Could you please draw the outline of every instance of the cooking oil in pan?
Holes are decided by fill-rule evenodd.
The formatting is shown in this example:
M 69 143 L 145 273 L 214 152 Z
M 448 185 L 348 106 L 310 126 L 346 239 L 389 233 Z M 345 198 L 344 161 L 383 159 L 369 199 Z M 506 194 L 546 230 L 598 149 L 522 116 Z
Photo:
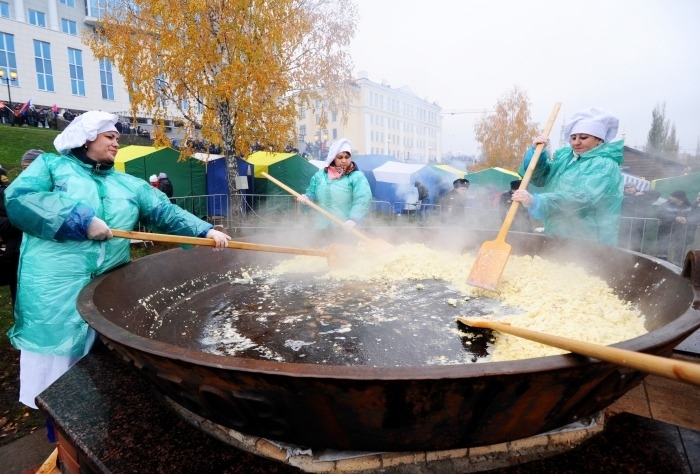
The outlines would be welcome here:
M 154 334 L 157 339 L 214 354 L 282 362 L 337 365 L 356 365 L 382 367 L 419 366 L 472 363 L 486 358 L 492 339 L 490 332 L 458 330 L 455 316 L 492 314 L 501 303 L 484 298 L 464 298 L 444 281 L 434 280 L 395 282 L 355 282 L 309 279 L 308 275 L 302 280 L 286 275 L 282 277 L 262 277 L 240 282 L 215 285 L 192 297 L 181 300 L 161 316 L 164 320 Z M 186 331 L 182 330 L 183 321 L 188 322 Z

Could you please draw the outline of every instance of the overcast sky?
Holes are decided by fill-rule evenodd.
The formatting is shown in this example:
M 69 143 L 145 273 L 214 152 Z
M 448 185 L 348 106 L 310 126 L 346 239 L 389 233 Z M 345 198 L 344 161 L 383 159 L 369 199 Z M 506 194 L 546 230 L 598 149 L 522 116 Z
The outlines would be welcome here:
M 394 88 L 407 86 L 418 96 L 438 103 L 444 111 L 489 109 L 516 85 L 527 91 L 531 104 L 532 119 L 543 128 L 554 104 L 561 100 L 562 108 L 551 137 L 556 144 L 564 120 L 580 109 L 595 106 L 606 108 L 620 119 L 619 140 L 624 133 L 626 145 L 643 149 L 650 129 L 653 109 L 658 104 L 666 103 L 666 117 L 675 126 L 681 150 L 695 154 L 700 135 L 700 0 L 590 0 L 582 3 L 563 0 L 354 0 L 359 8 L 358 31 L 351 48 L 356 71 L 366 71 L 370 80 L 380 83 L 385 80 Z M 478 144 L 474 139 L 474 125 L 483 115 L 471 113 L 443 116 L 443 152 L 479 153 Z

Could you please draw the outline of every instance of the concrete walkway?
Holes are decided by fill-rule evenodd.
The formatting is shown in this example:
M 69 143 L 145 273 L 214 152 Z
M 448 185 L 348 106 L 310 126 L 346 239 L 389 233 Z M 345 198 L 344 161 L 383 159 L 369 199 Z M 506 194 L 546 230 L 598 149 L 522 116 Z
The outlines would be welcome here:
M 46 429 L 42 427 L 32 433 L 4 446 L 0 447 L 0 471 L 4 474 L 23 474 L 33 467 L 39 466 L 47 459 L 54 449 L 56 445 L 49 442 L 46 435 Z

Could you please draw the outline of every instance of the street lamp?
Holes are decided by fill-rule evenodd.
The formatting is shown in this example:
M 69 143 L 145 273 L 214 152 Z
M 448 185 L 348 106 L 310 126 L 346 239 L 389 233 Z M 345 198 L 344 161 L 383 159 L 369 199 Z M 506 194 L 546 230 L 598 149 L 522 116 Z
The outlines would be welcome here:
M 12 113 L 12 111 L 11 93 L 10 88 L 10 81 L 16 81 L 17 77 L 17 73 L 13 71 L 12 70 L 9 74 L 10 78 L 5 78 L 5 73 L 4 69 L 0 69 L 0 80 L 2 80 L 6 81 L 7 85 L 8 93 L 8 101 L 9 109 Z

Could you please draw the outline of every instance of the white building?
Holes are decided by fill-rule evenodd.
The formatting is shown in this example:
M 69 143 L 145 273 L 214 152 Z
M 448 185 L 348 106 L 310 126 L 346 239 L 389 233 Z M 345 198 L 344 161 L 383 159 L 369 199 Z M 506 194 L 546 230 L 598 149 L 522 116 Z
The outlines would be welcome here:
M 100 16 L 106 0 L 0 0 L 0 69 L 4 74 L 0 87 L 0 100 L 8 101 L 8 78 L 15 73 L 17 79 L 9 81 L 10 96 L 13 104 L 24 103 L 31 99 L 34 105 L 51 107 L 55 104 L 59 109 L 84 110 L 100 109 L 117 113 L 129 110 L 129 98 L 123 81 L 113 64 L 106 60 L 93 57 L 90 49 L 80 41 L 83 30 L 91 28 Z
M 393 88 L 385 83 L 381 84 L 370 81 L 365 73 L 360 73 L 353 86 L 358 89 L 355 99 L 350 106 L 348 123 L 344 126 L 338 113 L 329 112 L 325 129 L 320 128 L 321 119 L 318 106 L 301 111 L 297 121 L 299 138 L 301 143 L 300 150 L 305 151 L 304 144 L 309 144 L 313 154 L 318 154 L 319 148 L 325 150 L 334 141 L 340 138 L 348 138 L 352 145 L 354 153 L 362 155 L 377 154 L 392 155 L 396 160 L 418 162 L 439 161 L 442 154 L 442 126 L 441 107 L 435 103 L 420 98 L 407 87 Z

